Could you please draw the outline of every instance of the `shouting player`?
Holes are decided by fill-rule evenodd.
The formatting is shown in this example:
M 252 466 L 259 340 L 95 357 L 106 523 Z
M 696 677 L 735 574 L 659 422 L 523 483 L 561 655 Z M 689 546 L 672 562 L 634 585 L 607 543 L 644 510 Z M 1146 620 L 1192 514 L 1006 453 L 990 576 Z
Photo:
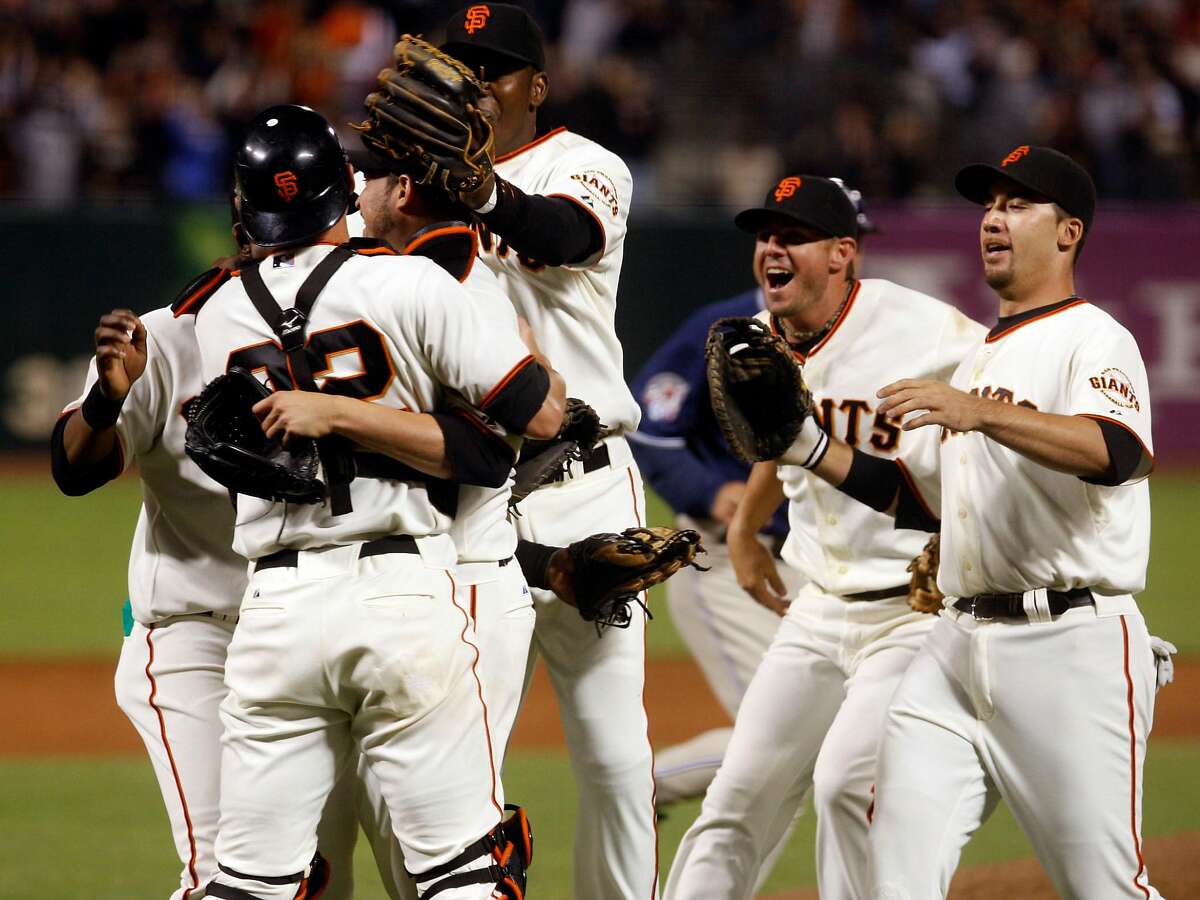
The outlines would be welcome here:
M 878 742 L 889 697 L 935 621 L 909 608 L 907 566 L 925 541 L 920 531 L 896 531 L 894 520 L 851 501 L 798 467 L 758 463 L 728 528 L 729 552 L 740 581 L 758 601 L 784 616 L 742 700 L 726 755 L 706 795 L 699 817 L 682 840 L 664 892 L 667 898 L 743 898 L 750 895 L 763 866 L 797 814 L 804 794 L 813 787 L 817 816 L 817 876 L 822 898 L 866 897 L 867 833 Z M 740 212 L 734 222 L 756 236 L 754 266 L 766 307 L 758 316 L 786 339 L 803 368 L 820 416 L 820 430 L 893 458 L 905 449 L 903 432 L 873 398 L 878 386 L 916 367 L 930 379 L 947 378 L 984 329 L 950 306 L 886 280 L 856 279 L 851 273 L 859 231 L 854 206 L 839 186 L 826 178 L 804 175 L 783 178 L 768 194 L 762 207 Z M 781 556 L 806 582 L 792 598 L 783 596 L 774 559 L 757 536 L 787 495 L 790 531 Z M 895 347 L 926 347 L 921 354 L 896 354 Z
M 623 379 L 622 350 L 614 329 L 616 295 L 632 189 L 630 171 L 618 157 L 589 140 L 562 128 L 537 135 L 537 114 L 549 91 L 541 31 L 525 11 L 509 4 L 485 3 L 471 6 L 449 19 L 444 49 L 474 70 L 486 85 L 481 107 L 495 133 L 495 175 L 464 201 L 477 211 L 482 258 L 567 382 L 568 392 L 593 406 L 613 433 L 584 460 L 572 464 L 567 478 L 537 491 L 521 503 L 517 528 L 522 537 L 542 544 L 563 545 L 598 531 L 618 531 L 644 521 L 642 480 L 623 434 L 637 427 L 639 409 Z M 657 893 L 657 843 L 654 822 L 652 759 L 643 700 L 645 619 L 637 615 L 626 630 L 610 629 L 602 636 L 550 592 L 535 590 L 535 651 L 545 659 L 558 702 L 578 790 L 574 891 L 579 897 L 648 898 Z
M 673 622 L 728 716 L 733 720 L 745 690 L 780 625 L 779 611 L 759 603 L 739 586 L 724 535 L 745 492 L 750 468 L 731 453 L 713 416 L 705 368 L 705 344 L 710 325 L 725 316 L 752 316 L 764 309 L 764 284 L 754 289 L 697 310 L 650 358 L 632 384 L 643 414 L 639 430 L 629 436 L 638 463 L 649 484 L 675 509 L 678 527 L 699 529 L 708 552 L 709 572 L 701 579 L 697 574 L 681 572 L 665 589 Z M 655 791 L 659 808 L 677 801 L 702 797 L 720 765 L 733 728 L 720 727 L 668 748 L 655 750 Z M 861 276 L 864 235 L 878 231 L 865 212 L 861 194 L 834 178 L 854 204 L 859 233 L 853 268 Z M 787 505 L 782 502 L 760 533 L 777 560 L 788 530 Z M 794 596 L 800 585 L 799 576 L 786 564 L 776 567 L 784 584 L 774 586 L 786 597 Z

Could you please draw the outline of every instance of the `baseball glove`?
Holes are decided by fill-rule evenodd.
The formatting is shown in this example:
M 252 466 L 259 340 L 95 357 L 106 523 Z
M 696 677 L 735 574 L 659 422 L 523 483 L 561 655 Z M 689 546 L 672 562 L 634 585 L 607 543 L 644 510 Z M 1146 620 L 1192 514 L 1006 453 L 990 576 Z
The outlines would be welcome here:
M 596 534 L 572 544 L 557 553 L 551 564 L 551 582 L 560 598 L 576 607 L 584 620 L 595 623 L 598 633 L 606 627 L 627 628 L 632 620 L 632 604 L 636 603 L 649 613 L 639 596 L 641 592 L 664 581 L 684 566 L 690 565 L 703 571 L 708 570 L 695 562 L 696 553 L 704 552 L 698 532 L 661 527 L 647 528 L 629 528 L 620 534 Z
M 325 499 L 325 486 L 318 478 L 319 460 L 316 442 L 312 440 L 294 441 L 285 449 L 279 441 L 268 439 L 251 408 L 271 392 L 246 369 L 234 367 L 208 384 L 198 397 L 188 403 L 185 411 L 188 422 L 185 439 L 185 451 L 203 472 L 233 492 L 270 500 L 320 504 Z
M 906 568 L 911 575 L 908 602 L 915 612 L 938 614 L 943 607 L 944 596 L 937 587 L 937 577 L 940 559 L 940 535 L 935 533 L 929 539 L 919 556 L 913 559 Z
M 579 399 L 568 397 L 563 422 L 557 437 L 550 440 L 528 440 L 524 442 L 515 471 L 509 506 L 513 507 L 539 487 L 564 477 L 570 462 L 580 460 L 608 433 L 594 409 Z
M 747 463 L 776 459 L 792 445 L 813 408 L 812 396 L 803 379 L 801 369 L 783 338 L 773 333 L 767 325 L 753 318 L 728 317 L 717 320 L 711 327 L 706 346 L 707 377 L 714 415 L 731 449 L 738 458 Z
M 394 47 L 394 68 L 383 69 L 378 76 L 379 89 L 366 97 L 367 118 L 356 127 L 365 146 L 375 154 L 401 161 L 414 171 L 420 184 L 437 185 L 456 201 L 460 192 L 475 191 L 492 174 L 493 131 L 478 109 L 483 86 L 466 66 L 423 40 L 406 34 Z

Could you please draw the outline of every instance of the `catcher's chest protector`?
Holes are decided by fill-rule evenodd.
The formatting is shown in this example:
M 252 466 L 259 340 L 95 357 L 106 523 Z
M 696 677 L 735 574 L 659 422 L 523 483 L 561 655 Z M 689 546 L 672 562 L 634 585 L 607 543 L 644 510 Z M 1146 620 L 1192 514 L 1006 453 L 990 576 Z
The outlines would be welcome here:
M 255 308 L 279 338 L 287 357 L 295 388 L 307 391 L 318 392 L 304 348 L 307 322 L 316 299 L 340 267 L 355 254 L 351 248 L 344 245 L 335 248 L 317 265 L 298 289 L 294 306 L 286 311 L 282 309 L 267 288 L 259 271 L 260 260 L 249 263 L 240 270 L 243 284 Z M 329 489 L 332 515 L 342 515 L 352 511 L 349 484 L 354 476 L 354 468 L 345 440 L 331 435 L 317 442 Z

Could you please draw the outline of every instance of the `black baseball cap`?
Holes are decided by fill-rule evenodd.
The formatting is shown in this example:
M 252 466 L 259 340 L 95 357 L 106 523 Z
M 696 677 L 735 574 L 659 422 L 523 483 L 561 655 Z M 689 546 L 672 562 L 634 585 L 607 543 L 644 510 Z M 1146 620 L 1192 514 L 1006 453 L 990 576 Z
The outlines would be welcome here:
M 1066 155 L 1047 147 L 1022 145 L 1015 148 L 1004 157 L 997 166 L 986 164 L 974 164 L 961 169 L 955 177 L 955 187 L 966 199 L 979 204 L 986 204 L 991 198 L 991 190 L 998 178 L 1007 180 L 1055 203 L 1071 216 L 1079 218 L 1083 222 L 1085 234 L 1090 228 L 1094 217 L 1096 201 L 1096 187 L 1085 169 Z
M 786 176 L 769 190 L 762 206 L 745 210 L 735 215 L 734 224 L 743 231 L 754 233 L 777 224 L 781 219 L 812 228 L 830 237 L 851 237 L 857 239 L 859 232 L 856 209 L 842 187 L 831 179 L 810 175 Z
M 464 8 L 452 16 L 446 24 L 446 38 L 441 47 L 443 51 L 469 64 L 482 52 L 531 66 L 540 71 L 545 69 L 544 37 L 540 28 L 527 11 L 518 6 L 504 3 L 475 3 Z

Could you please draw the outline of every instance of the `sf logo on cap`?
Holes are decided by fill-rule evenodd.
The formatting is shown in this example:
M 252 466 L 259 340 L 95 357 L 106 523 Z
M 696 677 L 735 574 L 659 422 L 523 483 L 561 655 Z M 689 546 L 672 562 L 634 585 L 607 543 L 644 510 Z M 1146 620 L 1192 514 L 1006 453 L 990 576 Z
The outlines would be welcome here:
M 488 19 L 490 16 L 490 8 L 485 4 L 478 4 L 467 8 L 464 24 L 464 28 L 468 34 L 472 34 L 486 27 Z
M 279 195 L 284 201 L 289 202 L 298 194 L 298 187 L 297 178 L 293 172 L 289 171 L 285 171 L 276 174 L 273 180 Z
M 775 190 L 773 195 L 776 202 L 780 202 L 786 198 L 792 197 L 800 187 L 802 183 L 801 177 L 791 176 L 780 181 Z
M 1001 166 L 1007 166 L 1016 162 L 1029 154 L 1031 149 L 1029 145 L 1023 145 L 1016 148 L 1007 155 L 1001 162 Z

